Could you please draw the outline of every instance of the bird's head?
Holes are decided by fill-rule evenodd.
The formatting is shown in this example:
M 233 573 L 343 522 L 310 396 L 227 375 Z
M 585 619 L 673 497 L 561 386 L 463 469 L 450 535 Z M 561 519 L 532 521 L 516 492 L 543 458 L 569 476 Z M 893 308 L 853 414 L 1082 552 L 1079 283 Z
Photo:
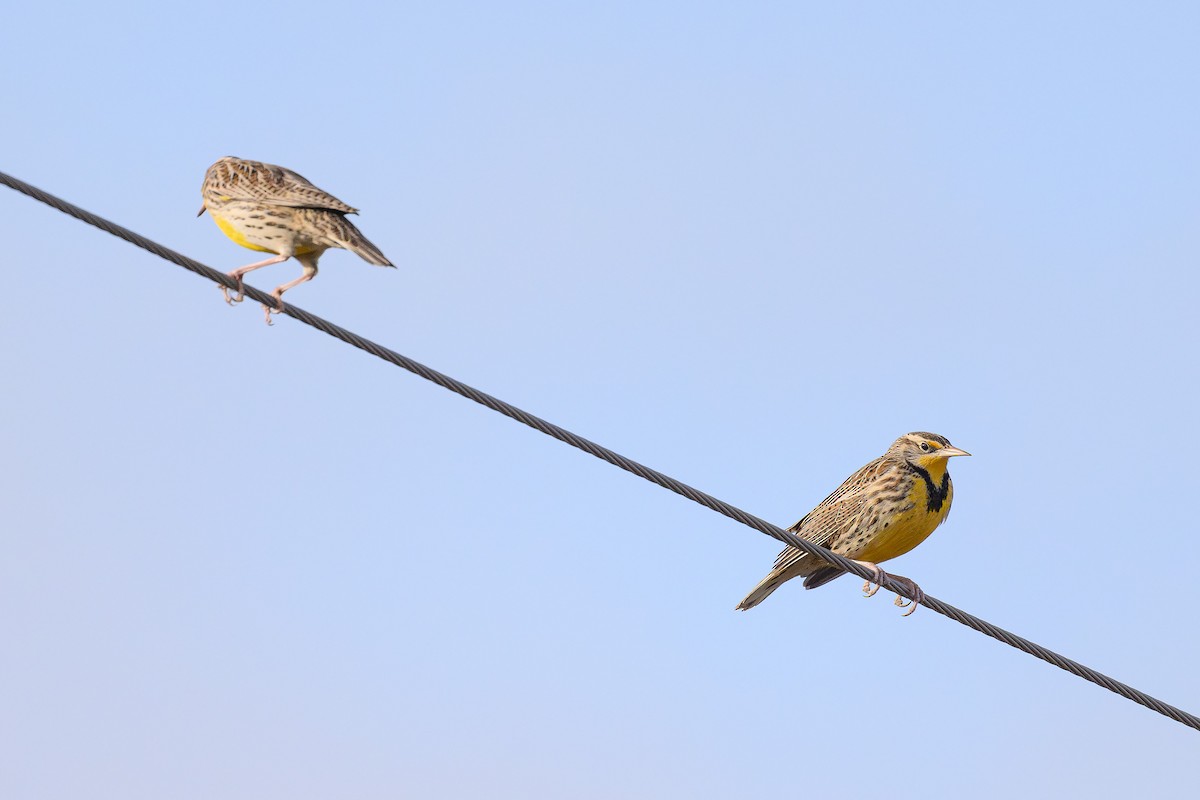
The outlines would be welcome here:
M 970 456 L 968 452 L 952 446 L 946 438 L 937 434 L 926 432 L 913 432 L 905 435 L 896 440 L 889 449 L 888 454 L 928 470 L 937 467 L 944 468 L 947 459 L 954 456 Z

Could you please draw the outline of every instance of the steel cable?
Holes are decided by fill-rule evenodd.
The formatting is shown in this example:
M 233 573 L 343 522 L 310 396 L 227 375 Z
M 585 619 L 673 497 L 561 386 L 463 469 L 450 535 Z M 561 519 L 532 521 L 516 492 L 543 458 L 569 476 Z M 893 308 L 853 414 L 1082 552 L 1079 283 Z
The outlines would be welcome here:
M 287 302 L 282 313 L 543 433 L 678 494 L 749 527 L 865 579 L 873 578 L 872 572 L 857 563 L 795 535 L 723 501 L 624 456 L 312 314 Z M 1194 729 L 1200 730 L 1200 718 L 1037 644 L 926 594 L 922 605 L 979 632 L 1040 659 Z M 225 274 L 0 171 L 0 183 L 232 290 L 237 288 L 235 281 Z M 244 294 L 259 303 L 274 305 L 274 297 L 247 284 Z M 882 583 L 885 589 L 912 600 L 905 587 L 888 578 Z

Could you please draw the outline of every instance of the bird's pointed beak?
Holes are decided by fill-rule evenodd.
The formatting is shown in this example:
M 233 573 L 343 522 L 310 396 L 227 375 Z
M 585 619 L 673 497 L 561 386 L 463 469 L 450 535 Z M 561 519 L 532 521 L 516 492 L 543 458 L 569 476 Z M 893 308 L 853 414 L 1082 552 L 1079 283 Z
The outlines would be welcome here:
M 948 447 L 942 448 L 936 453 L 940 456 L 946 457 L 961 456 L 970 456 L 970 453 L 961 449 L 950 446 L 952 447 Z
M 197 215 L 197 217 L 202 216 L 206 210 L 206 206 L 204 205 L 203 204 L 200 210 Z

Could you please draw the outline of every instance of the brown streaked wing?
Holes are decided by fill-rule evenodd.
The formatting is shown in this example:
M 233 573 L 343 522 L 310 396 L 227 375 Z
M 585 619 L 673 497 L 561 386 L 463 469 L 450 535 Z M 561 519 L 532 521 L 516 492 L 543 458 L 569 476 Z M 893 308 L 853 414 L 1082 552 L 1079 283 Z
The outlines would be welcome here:
M 835 537 L 844 531 L 846 525 L 863 506 L 868 489 L 878 477 L 885 458 L 881 457 L 870 462 L 846 479 L 839 487 L 803 518 L 787 530 L 807 540 L 832 549 Z M 773 569 L 778 570 L 792 566 L 808 554 L 791 547 L 787 547 L 778 555 Z
M 356 209 L 314 185 L 304 177 L 287 168 L 261 162 L 237 160 L 222 163 L 218 175 L 213 176 L 216 187 L 231 200 L 244 200 L 285 207 L 322 209 L 345 214 L 358 213 Z

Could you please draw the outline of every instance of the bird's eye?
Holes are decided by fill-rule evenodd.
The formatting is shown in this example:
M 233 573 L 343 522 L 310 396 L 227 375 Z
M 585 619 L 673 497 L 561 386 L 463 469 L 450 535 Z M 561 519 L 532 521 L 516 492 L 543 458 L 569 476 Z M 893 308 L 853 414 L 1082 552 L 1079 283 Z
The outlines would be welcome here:
M 924 452 L 929 452 L 931 448 L 928 442 L 921 442 L 920 449 Z

